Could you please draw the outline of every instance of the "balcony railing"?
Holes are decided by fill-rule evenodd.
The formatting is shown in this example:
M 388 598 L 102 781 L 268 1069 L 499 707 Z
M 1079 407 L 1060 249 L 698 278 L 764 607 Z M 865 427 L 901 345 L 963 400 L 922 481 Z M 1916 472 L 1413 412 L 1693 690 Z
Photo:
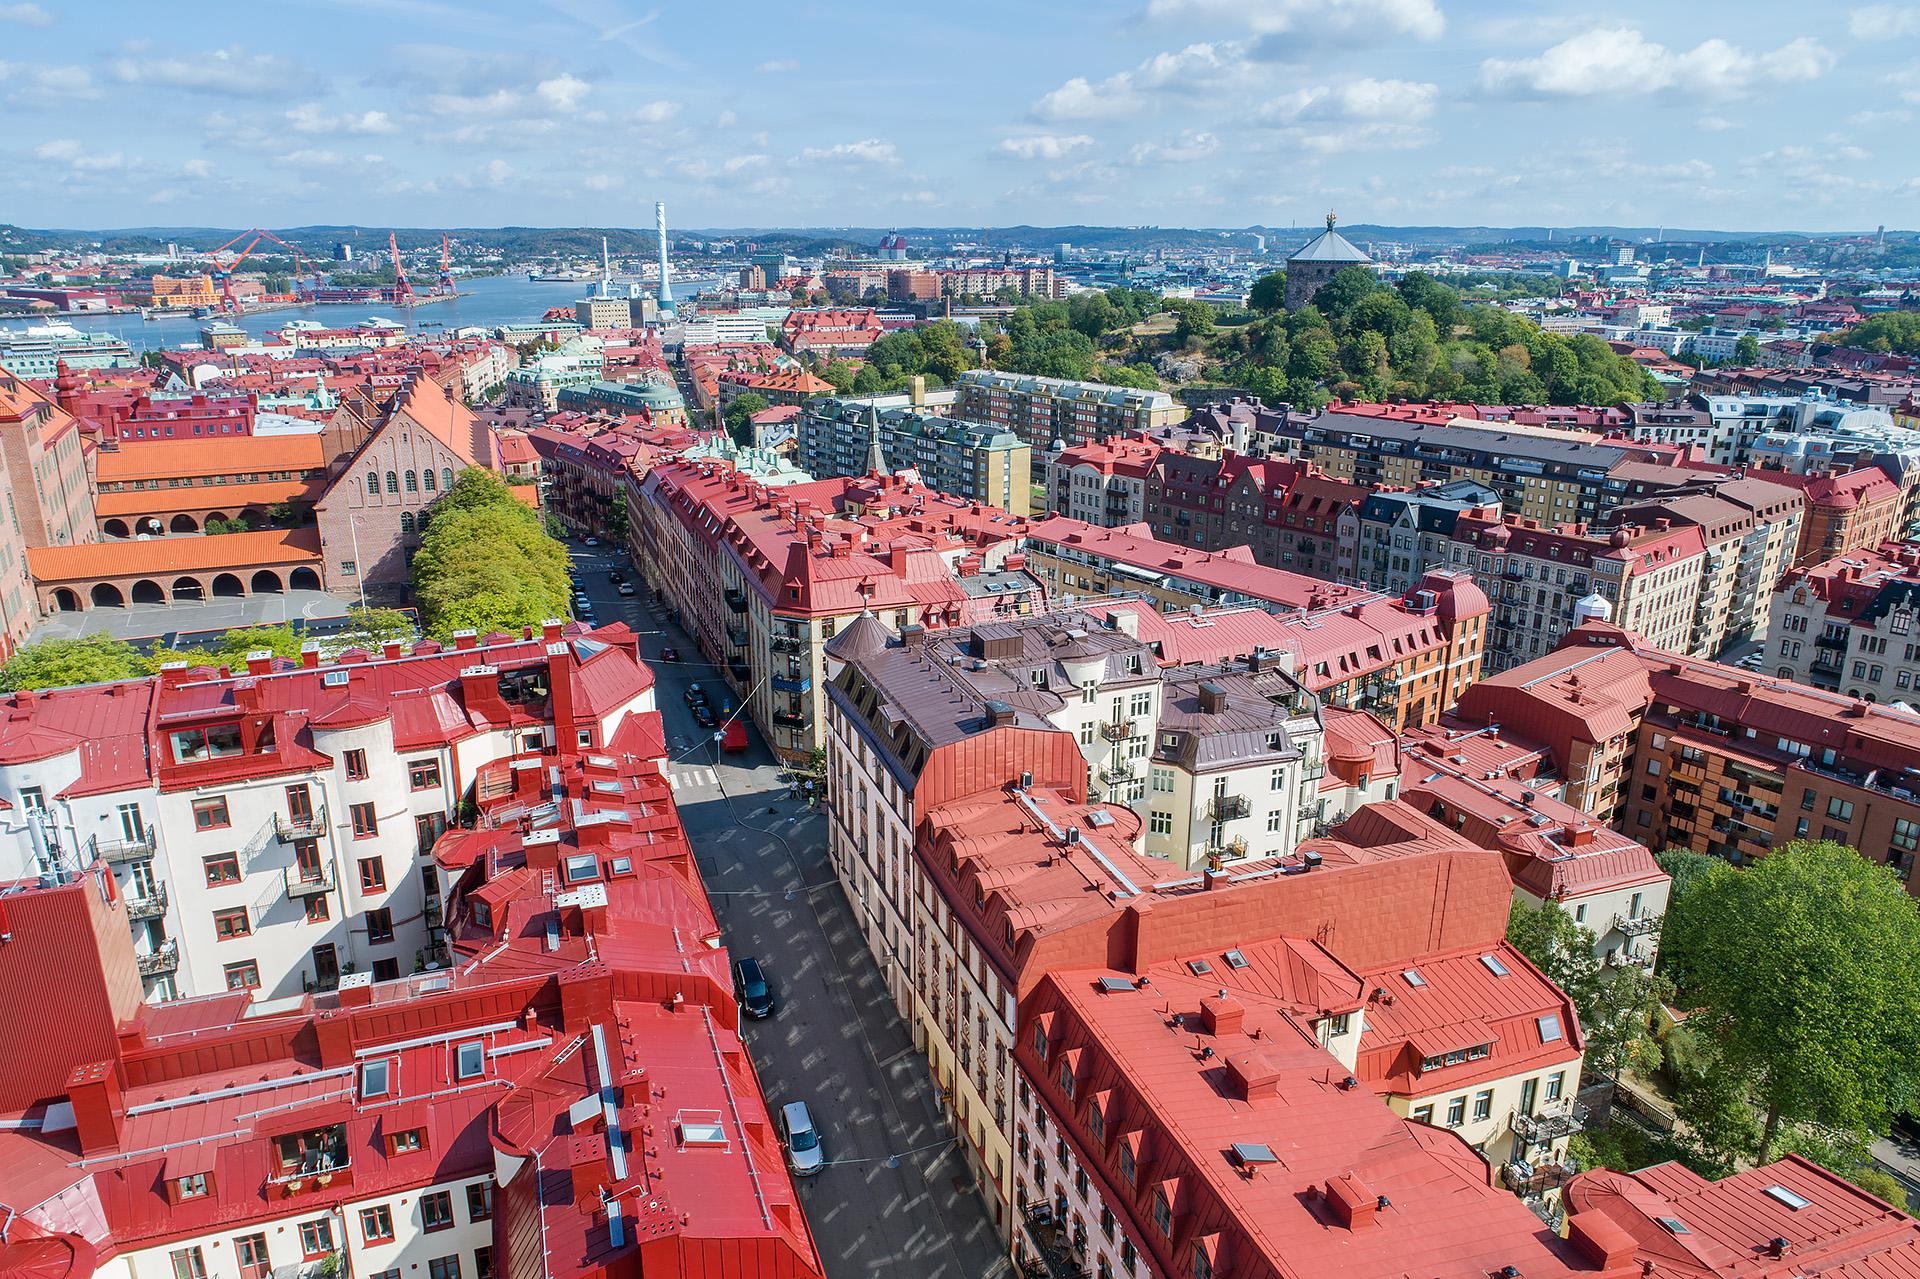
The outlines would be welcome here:
M 126 899 L 127 911 L 130 920 L 145 920 L 159 917 L 164 914 L 167 906 L 167 889 L 165 884 L 156 884 L 150 893 L 143 895 L 128 895 Z
M 312 812 L 302 815 L 275 815 L 274 826 L 277 837 L 284 842 L 317 838 L 326 832 L 327 826 L 327 811 L 324 803 Z
M 811 689 L 811 678 L 805 675 L 797 676 L 772 676 L 771 683 L 773 688 L 778 691 L 796 693 L 805 693 Z
M 1554 1103 L 1552 1107 L 1532 1116 L 1516 1110 L 1512 1117 L 1512 1128 L 1516 1135 L 1527 1143 L 1545 1143 L 1573 1135 L 1584 1128 L 1584 1115 L 1570 1103 Z
M 1116 742 L 1131 739 L 1135 734 L 1135 723 L 1131 718 L 1127 720 L 1103 723 L 1100 727 L 1101 736 L 1107 741 Z
M 145 859 L 153 855 L 155 847 L 153 826 L 149 823 L 138 836 L 113 839 L 103 839 L 98 836 L 90 837 L 89 843 L 95 858 L 113 863 Z
M 747 600 L 744 590 L 728 590 L 723 594 L 728 607 L 732 612 L 743 613 L 747 610 Z
M 804 726 L 807 722 L 807 716 L 801 712 L 777 710 L 772 712 L 771 717 L 774 723 L 785 726 Z
M 171 973 L 177 970 L 179 963 L 178 948 L 176 940 L 169 938 L 162 943 L 158 949 L 148 953 L 137 955 L 136 964 L 139 974 L 144 977 L 152 977 Z
M 352 1165 L 350 1156 L 342 1152 L 302 1161 L 302 1166 L 268 1176 L 268 1185 L 276 1189 L 284 1196 L 290 1197 L 334 1187 L 352 1184 Z
M 1247 840 L 1243 837 L 1237 837 L 1220 845 L 1210 846 L 1207 850 L 1208 859 L 1221 861 L 1236 860 L 1247 856 L 1249 847 Z M 1316 835 L 1325 833 L 1323 831 L 1316 831 Z
M 744 656 L 737 656 L 730 659 L 728 663 L 728 669 L 735 679 L 744 682 L 751 678 L 751 666 Z
M 735 624 L 728 624 L 725 629 L 729 643 L 735 647 L 745 647 L 749 639 L 747 628 L 743 625 Z
M 1214 821 L 1224 821 L 1247 818 L 1250 814 L 1251 808 L 1250 799 L 1244 795 L 1219 795 L 1211 798 L 1208 805 L 1208 818 Z
M 286 867 L 283 872 L 286 892 L 289 898 L 301 899 L 323 895 L 334 888 L 334 877 L 331 863 L 326 863 L 317 868 L 308 869 L 297 866 Z
M 1028 1206 L 1022 1214 L 1030 1250 L 1038 1256 L 1028 1260 L 1022 1270 L 1026 1279 L 1082 1279 L 1088 1273 L 1084 1263 L 1084 1242 L 1077 1252 L 1064 1224 L 1058 1220 L 1051 1205 L 1037 1204 Z
M 1616 914 L 1613 920 L 1613 928 L 1625 936 L 1634 937 L 1654 932 L 1660 927 L 1661 917 L 1653 914 L 1630 916 Z
M 1562 1188 L 1575 1176 L 1578 1170 L 1568 1164 L 1554 1163 L 1535 1163 L 1525 1160 L 1516 1160 L 1501 1166 L 1501 1180 L 1511 1192 L 1524 1197 L 1535 1197 Z
M 779 654 L 798 654 L 803 646 L 798 638 L 790 636 L 776 635 L 770 641 L 770 647 L 773 652 Z

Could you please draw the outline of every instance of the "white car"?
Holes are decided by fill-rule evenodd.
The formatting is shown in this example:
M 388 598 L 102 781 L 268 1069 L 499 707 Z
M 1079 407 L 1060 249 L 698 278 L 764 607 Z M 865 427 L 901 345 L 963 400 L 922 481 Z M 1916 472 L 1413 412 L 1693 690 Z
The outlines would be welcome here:
M 809 1176 L 819 1173 L 825 1162 L 821 1142 L 807 1105 L 803 1102 L 795 1101 L 782 1106 L 779 1117 L 781 1138 L 787 1150 L 787 1161 L 794 1176 Z

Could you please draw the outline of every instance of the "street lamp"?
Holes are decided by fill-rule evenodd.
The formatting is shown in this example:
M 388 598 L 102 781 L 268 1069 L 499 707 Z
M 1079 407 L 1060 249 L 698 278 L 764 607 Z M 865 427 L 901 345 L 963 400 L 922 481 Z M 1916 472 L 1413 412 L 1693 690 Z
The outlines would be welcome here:
M 364 569 L 357 543 L 357 522 L 358 518 L 357 514 L 349 517 L 350 536 L 354 555 L 355 574 L 361 609 L 364 613 L 367 608 L 364 585 Z

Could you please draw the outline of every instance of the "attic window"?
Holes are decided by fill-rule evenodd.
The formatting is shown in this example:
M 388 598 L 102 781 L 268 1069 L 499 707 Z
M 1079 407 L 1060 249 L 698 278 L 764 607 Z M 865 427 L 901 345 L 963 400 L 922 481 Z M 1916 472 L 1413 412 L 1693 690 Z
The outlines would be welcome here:
M 684 1146 L 723 1146 L 727 1144 L 724 1127 L 719 1121 L 683 1121 L 677 1125 L 680 1144 Z
M 1236 1159 L 1243 1166 L 1279 1163 L 1278 1157 L 1267 1145 L 1248 1142 L 1236 1142 L 1231 1146 Z
M 1410 968 L 1402 972 L 1403 979 L 1411 986 L 1415 988 L 1423 988 L 1427 984 L 1423 976 L 1415 969 Z
M 1247 968 L 1250 963 L 1239 949 L 1232 949 L 1224 953 L 1223 957 L 1229 968 L 1237 970 Z
M 1811 1206 L 1811 1201 L 1785 1187 L 1775 1184 L 1766 1187 L 1764 1193 L 1790 1209 L 1797 1211 Z
M 1497 955 L 1489 953 L 1479 957 L 1482 963 L 1495 977 L 1506 977 L 1510 975 L 1510 970 Z
M 390 1062 L 383 1059 L 363 1063 L 361 1070 L 361 1095 L 363 1099 L 386 1096 L 390 1089 Z
M 339 670 L 328 670 L 323 675 L 323 685 L 327 687 L 343 687 L 348 684 L 350 672 L 341 669 Z
M 633 874 L 633 864 L 630 856 L 622 855 L 611 858 L 608 865 L 608 874 L 615 876 L 624 876 Z
M 1654 1219 L 1664 1229 L 1676 1236 L 1682 1236 L 1691 1234 L 1690 1228 L 1682 1221 L 1676 1217 L 1668 1216 L 1659 1216 Z
M 459 1044 L 456 1050 L 456 1078 L 460 1080 L 472 1079 L 484 1073 L 485 1065 L 485 1049 L 482 1041 L 470 1041 Z
M 1203 959 L 1195 959 L 1187 962 L 1186 966 L 1193 975 L 1198 976 L 1207 974 L 1212 970 L 1209 962 Z
M 598 864 L 594 855 L 589 853 L 571 855 L 565 859 L 565 871 L 566 879 L 569 884 L 590 881 L 598 878 Z
M 1537 1018 L 1537 1026 L 1542 1043 L 1556 1042 L 1563 1038 L 1563 1032 L 1559 1016 L 1555 1014 L 1547 1014 Z

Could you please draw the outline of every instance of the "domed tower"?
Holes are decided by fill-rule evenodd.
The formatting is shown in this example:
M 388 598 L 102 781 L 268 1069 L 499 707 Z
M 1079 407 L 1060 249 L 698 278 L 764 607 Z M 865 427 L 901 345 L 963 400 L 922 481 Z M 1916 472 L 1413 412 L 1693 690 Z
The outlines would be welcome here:
M 1341 270 L 1350 266 L 1372 267 L 1372 259 L 1335 231 L 1336 215 L 1330 211 L 1325 217 L 1326 229 L 1287 259 L 1284 306 L 1290 311 L 1309 304 L 1320 290 Z

